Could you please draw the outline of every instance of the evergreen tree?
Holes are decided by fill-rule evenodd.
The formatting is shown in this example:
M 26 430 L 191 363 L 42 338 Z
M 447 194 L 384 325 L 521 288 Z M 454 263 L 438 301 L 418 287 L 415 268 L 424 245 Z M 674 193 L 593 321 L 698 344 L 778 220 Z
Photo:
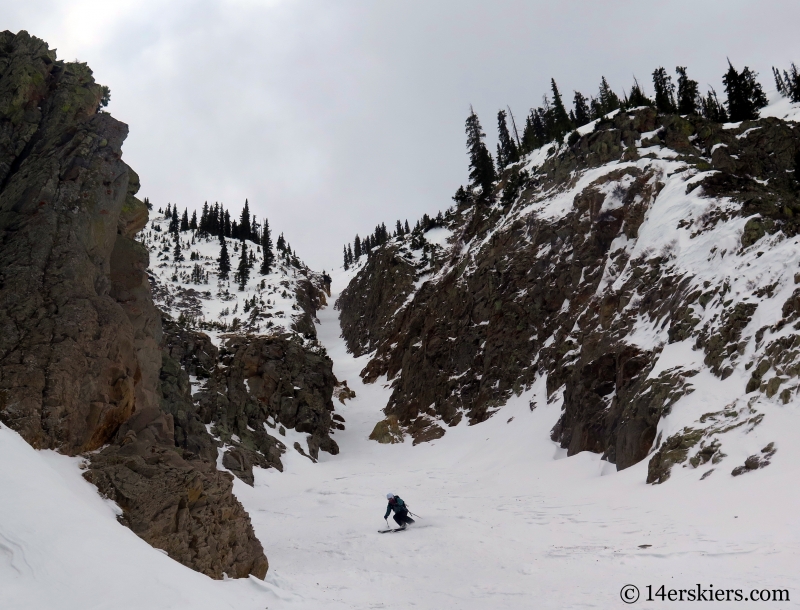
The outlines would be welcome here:
M 598 118 L 607 114 L 621 107 L 621 103 L 619 98 L 613 91 L 608 84 L 604 76 L 602 76 L 597 99 L 596 110 L 597 114 L 594 118 Z
M 249 279 L 250 268 L 250 264 L 248 256 L 247 243 L 242 241 L 241 250 L 241 256 L 237 271 L 237 277 L 240 291 L 244 291 L 246 285 Z
M 177 211 L 177 206 L 173 206 L 172 209 L 171 220 L 168 228 L 169 232 L 174 234 L 178 234 L 180 225 L 178 216 Z
M 277 250 L 283 253 L 286 251 L 286 243 L 284 238 L 283 233 L 281 233 L 277 241 L 276 246 Z
M 666 114 L 674 114 L 677 110 L 674 95 L 674 86 L 671 78 L 663 67 L 659 67 L 653 73 L 653 81 L 655 93 L 655 101 L 656 109 L 659 113 Z
M 404 234 L 406 234 L 406 235 L 410 233 L 409 225 L 407 220 L 406 218 L 404 225 Z
M 649 98 L 648 98 L 639 85 L 638 81 L 634 76 L 634 84 L 631 89 L 630 94 L 627 99 L 625 106 L 628 108 L 636 108 L 644 106 L 653 106 L 653 101 Z
M 344 270 L 348 270 L 349 268 L 349 262 L 347 246 L 343 246 L 343 264 Z
M 148 197 L 145 197 L 143 202 L 148 210 L 152 212 L 153 206 Z
M 231 268 L 227 245 L 225 238 L 223 236 L 219 236 L 221 246 L 220 255 L 218 259 L 218 268 L 219 272 L 218 274 L 220 279 L 227 279 Z
M 216 201 L 210 218 L 210 231 L 212 235 L 220 236 L 223 235 L 220 208 L 219 204 Z
M 193 213 L 191 219 L 189 223 L 189 229 L 195 231 L 198 229 L 198 224 L 196 210 L 193 210 Z
M 205 273 L 203 269 L 199 264 L 195 263 L 192 270 L 191 277 L 191 283 L 198 284 L 208 283 L 205 278 Z
M 399 237 L 403 237 L 403 228 L 400 220 L 398 219 L 396 222 L 395 235 Z
M 698 82 L 688 78 L 685 67 L 677 66 L 676 70 L 678 77 L 677 81 L 678 85 L 677 90 L 677 109 L 679 114 L 684 115 L 699 114 L 700 99 Z
M 230 224 L 231 228 L 230 233 L 230 237 L 233 239 L 240 239 L 240 228 L 236 220 L 233 220 Z
M 168 203 L 164 212 L 165 218 L 171 218 L 171 205 L 172 204 Z
M 175 246 L 173 250 L 173 261 L 177 263 L 177 262 L 181 262 L 185 260 L 184 256 L 183 256 L 180 244 L 180 238 L 175 240 Z
M 727 96 L 727 108 L 730 121 L 737 122 L 748 120 L 755 120 L 759 118 L 759 110 L 767 105 L 767 99 L 760 85 L 756 80 L 757 74 L 745 66 L 741 73 L 736 70 L 729 61 L 729 69 L 723 78 L 723 82 Z
M 556 137 L 555 130 L 554 118 L 551 104 L 546 95 L 543 95 L 542 102 L 542 106 L 540 109 L 540 114 L 544 124 L 544 133 L 543 142 L 550 142 Z
M 564 135 L 574 130 L 575 126 L 571 122 L 562 100 L 561 95 L 557 87 L 555 80 L 551 77 L 551 89 L 553 97 L 551 109 L 552 121 L 552 135 L 553 139 L 562 139 Z
M 519 152 L 516 145 L 509 132 L 506 119 L 507 117 L 505 110 L 500 110 L 497 115 L 498 123 L 498 136 L 499 140 L 497 146 L 497 160 L 498 172 L 510 164 L 517 162 L 519 159 Z
M 587 124 L 591 121 L 590 112 L 587 100 L 580 92 L 575 91 L 573 101 L 574 108 L 573 121 L 577 128 Z
M 261 245 L 263 252 L 263 257 L 260 272 L 263 275 L 269 274 L 274 263 L 274 255 L 272 248 L 271 232 L 269 226 L 268 219 L 265 218 L 264 225 L 261 237 Z
M 456 192 L 452 198 L 457 204 L 461 205 L 466 203 L 470 201 L 471 197 L 471 191 L 468 192 L 462 185 L 458 188 Z
M 209 233 L 209 207 L 207 201 L 204 203 L 199 224 L 199 230 L 201 234 L 208 235 Z
M 250 240 L 255 243 L 259 243 L 259 226 L 256 221 L 256 217 L 254 214 L 252 217 L 250 232 Z
M 351 266 L 354 262 L 353 252 L 349 243 L 347 246 L 347 252 L 348 262 Z
M 720 123 L 728 122 L 728 117 L 727 112 L 723 104 L 719 102 L 717 95 L 713 88 L 711 88 L 706 97 L 701 100 L 701 112 L 703 117 L 710 121 Z
M 225 209 L 223 219 L 222 230 L 225 237 L 232 237 L 232 229 L 229 211 Z
M 782 76 L 779 70 L 773 67 L 772 69 L 778 91 L 785 97 L 789 98 L 793 102 L 800 102 L 800 77 L 796 65 L 792 63 L 789 71 L 784 70 Z
M 528 153 L 544 145 L 547 141 L 547 137 L 543 115 L 544 111 L 540 108 L 531 110 L 526 120 L 526 124 L 523 131 L 522 148 L 524 153 Z
M 180 231 L 189 231 L 189 226 L 188 211 L 185 207 L 185 209 L 181 218 L 180 225 Z
M 493 160 L 483 141 L 485 134 L 482 130 L 479 120 L 473 109 L 470 107 L 470 114 L 466 122 L 467 146 L 470 158 L 470 178 L 473 185 L 480 186 L 482 190 L 481 197 L 482 201 L 489 201 L 492 196 L 492 189 L 496 176 Z
M 247 198 L 246 200 L 240 216 L 239 227 L 239 239 L 243 240 L 250 239 L 250 235 L 251 227 L 249 205 Z
M 362 252 L 362 246 L 360 238 L 357 233 L 354 240 L 354 255 L 356 262 L 360 259 Z

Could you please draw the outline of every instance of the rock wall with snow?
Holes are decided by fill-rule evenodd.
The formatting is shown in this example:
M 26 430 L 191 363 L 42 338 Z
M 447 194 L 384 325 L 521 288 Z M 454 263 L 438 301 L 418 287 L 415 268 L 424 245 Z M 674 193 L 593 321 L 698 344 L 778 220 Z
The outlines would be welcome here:
M 25 33 L 0 32 L 0 421 L 19 432 L 32 447 L 57 449 L 69 455 L 85 454 L 89 460 L 86 477 L 122 508 L 121 520 L 137 534 L 185 565 L 216 578 L 267 574 L 267 561 L 247 514 L 232 493 L 232 476 L 216 469 L 216 447 L 211 456 L 180 450 L 172 411 L 179 392 L 162 392 L 169 374 L 169 360 L 162 361 L 162 315 L 154 305 L 146 271 L 149 251 L 134 238 L 148 221 L 148 209 L 137 197 L 139 178 L 120 158 L 128 127 L 98 109 L 104 93 L 85 64 L 60 62 L 44 42 Z
M 387 376 L 393 393 L 372 438 L 395 443 L 408 434 L 418 443 L 441 437 L 449 426 L 480 423 L 498 412 L 509 398 L 546 376 L 548 400 L 562 404 L 561 418 L 553 422 L 552 437 L 572 455 L 585 450 L 598 453 L 621 469 L 650 458 L 649 482 L 665 482 L 673 465 L 717 467 L 739 474 L 765 466 L 777 449 L 773 444 L 739 464 L 726 459 L 728 450 L 774 410 L 798 401 L 800 282 L 800 185 L 796 168 L 800 147 L 800 129 L 792 119 L 770 117 L 738 124 L 713 124 L 699 117 L 659 116 L 650 108 L 615 114 L 587 126 L 566 142 L 537 151 L 502 174 L 493 204 L 462 203 L 448 210 L 433 240 L 420 231 L 394 239 L 372 252 L 339 300 L 343 334 L 352 353 L 372 353 L 362 376 L 368 382 Z M 698 385 L 715 388 L 712 398 L 691 396 Z
M 169 233 L 170 218 L 156 213 L 141 234 L 145 245 L 150 251 L 153 262 L 149 272 L 155 301 L 164 313 L 167 351 L 182 373 L 189 397 L 173 410 L 176 426 L 195 433 L 180 432 L 181 437 L 212 454 L 220 446 L 221 466 L 252 486 L 254 466 L 283 470 L 281 456 L 288 449 L 281 439 L 289 428 L 306 435 L 305 448 L 298 443 L 292 449 L 316 461 L 320 450 L 337 455 L 339 448 L 332 435 L 344 426 L 342 417 L 334 413 L 333 395 L 338 383 L 332 371 L 333 363 L 316 337 L 317 310 L 326 305 L 330 289 L 328 276 L 309 269 L 295 253 L 277 251 L 274 267 L 264 275 L 255 264 L 247 283 L 236 282 L 232 271 L 227 278 L 219 275 L 220 238 L 191 230 Z M 242 241 L 225 237 L 234 269 L 241 257 Z M 263 254 L 259 245 L 248 242 L 259 263 Z M 180 241 L 182 254 L 177 260 L 173 252 L 176 241 Z

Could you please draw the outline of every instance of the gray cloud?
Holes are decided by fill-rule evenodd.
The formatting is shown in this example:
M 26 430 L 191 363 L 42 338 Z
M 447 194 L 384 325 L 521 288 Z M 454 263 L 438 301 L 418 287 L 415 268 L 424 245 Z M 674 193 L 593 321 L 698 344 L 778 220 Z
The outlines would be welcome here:
M 770 67 L 800 60 L 800 40 L 796 35 L 800 6 L 795 0 L 701 2 L 681 0 L 661 3 L 642 1 L 550 2 L 443 0 L 423 2 L 274 0 L 157 1 L 34 0 L 0 8 L 4 29 L 26 29 L 59 49 L 60 58 L 87 61 L 113 93 L 109 111 L 132 127 L 124 157 L 141 175 L 143 190 L 158 206 L 170 201 L 190 208 L 218 200 L 237 210 L 247 196 L 258 217 L 267 217 L 310 264 L 320 269 L 340 264 L 341 243 L 381 222 L 410 219 L 448 207 L 452 193 L 467 177 L 463 122 L 472 103 L 493 141 L 496 110 L 509 104 L 521 122 L 530 107 L 539 105 L 553 75 L 567 98 L 574 88 L 593 95 L 602 74 L 618 92 L 630 86 L 634 75 L 646 85 L 655 66 L 687 65 L 692 77 L 719 90 L 727 55 L 738 67 L 747 64 L 759 71 L 765 87 L 772 88 Z

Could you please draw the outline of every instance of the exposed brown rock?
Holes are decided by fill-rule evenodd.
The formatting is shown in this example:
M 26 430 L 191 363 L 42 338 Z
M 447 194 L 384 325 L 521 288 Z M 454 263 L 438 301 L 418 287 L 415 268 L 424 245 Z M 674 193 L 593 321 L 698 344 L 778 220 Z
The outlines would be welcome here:
M 377 251 L 367 262 L 365 266 L 340 295 L 335 305 L 340 311 L 342 334 L 349 351 L 357 357 L 375 349 L 385 338 L 386 331 L 391 327 L 392 317 L 401 306 L 412 289 L 413 283 L 417 278 L 414 266 L 393 247 L 389 246 Z
M 245 511 L 232 494 L 231 476 L 216 471 L 216 445 L 201 422 L 189 394 L 188 377 L 176 360 L 161 352 L 162 330 L 160 315 L 153 303 L 146 274 L 148 252 L 132 238 L 147 222 L 147 207 L 135 197 L 140 179 L 120 158 L 128 127 L 98 109 L 103 92 L 85 64 L 60 62 L 44 42 L 24 33 L 1 32 L 0 37 L 0 420 L 19 432 L 33 447 L 57 449 L 70 455 L 94 450 L 86 476 L 123 508 L 122 522 L 150 543 L 167 551 L 176 560 L 216 578 L 265 574 L 268 564 Z
M 217 471 L 213 462 L 201 460 L 185 460 L 174 447 L 171 417 L 155 407 L 138 412 L 118 430 L 119 442 L 92 456 L 91 465 L 85 476 L 124 510 L 121 521 L 151 545 L 164 550 L 174 559 L 213 578 L 254 576 L 264 579 L 268 566 L 261 544 L 253 535 L 249 517 L 232 493 L 232 475 Z
M 666 448 L 655 435 L 660 420 L 680 397 L 692 390 L 690 379 L 697 372 L 679 367 L 647 379 L 661 348 L 645 351 L 625 341 L 637 319 L 660 323 L 670 343 L 690 339 L 706 353 L 705 365 L 722 379 L 730 375 L 750 337 L 742 335 L 756 311 L 755 299 L 776 289 L 774 285 L 754 291 L 753 299 L 730 298 L 728 285 L 697 287 L 695 278 L 673 267 L 671 251 L 645 252 L 633 261 L 614 241 L 636 239 L 645 216 L 665 184 L 657 164 L 640 163 L 635 167 L 612 166 L 575 196 L 570 210 L 554 219 L 540 218 L 536 207 L 575 185 L 584 172 L 613 161 L 644 160 L 641 147 L 660 145 L 674 150 L 688 173 L 719 169 L 687 184 L 687 193 L 699 188 L 702 196 L 730 198 L 736 205 L 720 206 L 696 219 L 683 218 L 677 228 L 690 227 L 694 237 L 735 216 L 750 217 L 740 241 L 744 249 L 777 230 L 793 236 L 800 231 L 800 200 L 793 176 L 795 155 L 800 151 L 800 127 L 770 117 L 728 129 L 698 117 L 657 116 L 653 109 L 643 109 L 600 120 L 592 133 L 571 137 L 528 176 L 514 166 L 499 177 L 495 206 L 462 201 L 443 216 L 455 245 L 441 252 L 445 265 L 415 264 L 407 252 L 425 242 L 423 228 L 370 252 L 369 259 L 339 298 L 343 336 L 354 355 L 373 353 L 361 376 L 370 383 L 384 375 L 391 381 L 392 395 L 371 438 L 392 443 L 389 421 L 421 443 L 446 432 L 436 422 L 455 426 L 464 416 L 472 426 L 490 417 L 514 394 L 520 393 L 546 372 L 549 398 L 563 397 L 564 411 L 553 429 L 553 438 L 571 454 L 587 450 L 599 453 L 622 470 L 655 452 L 651 480 L 665 480 L 674 457 L 688 459 L 688 450 Z M 763 366 L 755 367 L 748 391 L 758 390 L 787 402 L 799 386 L 788 381 L 800 375 L 796 335 L 775 339 Z M 784 306 L 785 324 L 796 318 L 800 300 L 794 297 Z M 756 425 L 762 415 L 737 411 L 737 425 Z M 700 311 L 710 307 L 720 312 L 700 326 Z
M 1 418 L 37 448 L 58 448 L 70 454 L 97 448 L 110 441 L 120 424 L 132 414 L 137 398 L 145 406 L 156 404 L 157 370 L 138 359 L 151 353 L 158 339 L 139 279 L 141 258 L 129 263 L 111 255 L 117 247 L 119 218 L 126 201 L 135 194 L 135 182 L 130 182 L 130 170 L 120 158 L 128 127 L 104 113 L 96 113 L 102 92 L 85 64 L 58 62 L 45 43 L 22 32 L 17 35 L 6 32 L 0 33 L 0 189 L 0 389 L 5 397 Z M 123 284 L 129 288 L 122 306 L 111 292 Z
M 214 422 L 214 431 L 230 448 L 227 452 L 225 465 L 246 482 L 253 483 L 252 466 L 274 467 L 282 471 L 281 455 L 286 449 L 283 443 L 267 432 L 278 424 L 307 434 L 308 455 L 316 459 L 320 450 L 336 455 L 340 449 L 330 434 L 341 424 L 334 424 L 332 394 L 337 382 L 332 370 L 332 362 L 322 347 L 312 341 L 305 341 L 296 335 L 285 334 L 271 336 L 249 335 L 226 335 L 219 356 L 219 363 L 205 387 L 196 394 L 200 417 L 208 423 Z

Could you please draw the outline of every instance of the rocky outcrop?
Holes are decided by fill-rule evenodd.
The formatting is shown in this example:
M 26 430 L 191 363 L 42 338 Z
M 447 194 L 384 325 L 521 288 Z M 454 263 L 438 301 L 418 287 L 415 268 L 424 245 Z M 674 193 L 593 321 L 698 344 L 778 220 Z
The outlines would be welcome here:
M 120 158 L 127 127 L 99 109 L 104 93 L 85 64 L 60 62 L 44 42 L 25 33 L 1 32 L 0 37 L 0 420 L 19 432 L 33 447 L 57 449 L 69 455 L 91 452 L 86 477 L 123 508 L 122 522 L 150 543 L 168 552 L 173 558 L 212 577 L 265 575 L 268 564 L 245 511 L 232 494 L 231 476 L 216 470 L 216 446 L 196 414 L 185 373 L 167 351 L 161 358 L 162 329 L 160 315 L 153 303 L 147 277 L 148 251 L 133 239 L 149 218 L 146 206 L 135 197 L 140 179 Z
M 787 329 L 794 301 L 784 305 L 786 320 L 762 329 L 760 337 L 747 330 L 760 303 L 786 291 L 787 278 L 776 273 L 717 272 L 723 258 L 731 269 L 748 269 L 761 255 L 776 256 L 775 271 L 785 268 L 768 244 L 752 249 L 774 235 L 773 244 L 797 234 L 800 191 L 792 173 L 800 146 L 800 127 L 772 118 L 724 127 L 696 117 L 658 116 L 649 108 L 602 119 L 591 133 L 570 136 L 568 144 L 553 145 L 541 167 L 512 166 L 501 176 L 494 205 L 464 201 L 444 213 L 445 224 L 453 237 L 441 264 L 417 265 L 403 253 L 426 241 L 421 229 L 375 250 L 340 298 L 342 333 L 354 354 L 373 353 L 361 376 L 369 383 L 386 374 L 394 390 L 371 439 L 396 443 L 405 433 L 419 443 L 437 438 L 466 418 L 471 425 L 486 420 L 509 399 L 545 376 L 548 397 L 564 407 L 551 435 L 570 455 L 586 450 L 599 453 L 622 469 L 640 461 L 660 447 L 651 483 L 664 480 L 670 464 L 692 459 L 691 450 L 720 459 L 719 436 L 732 428 L 711 418 L 697 424 L 700 433 L 667 441 L 658 437 L 658 425 L 678 401 L 693 391 L 692 380 L 700 367 L 725 380 L 738 367 L 755 368 L 747 392 L 761 390 L 769 397 L 780 392 L 784 403 L 795 395 L 796 349 L 784 358 L 778 345 L 793 349 L 797 343 Z M 687 341 L 704 354 L 698 366 L 679 366 L 651 374 L 666 344 Z M 754 400 L 728 409 L 738 426 L 758 425 Z M 646 223 L 660 201 L 677 206 L 657 228 Z M 711 234 L 742 236 L 723 246 L 707 242 Z M 756 354 L 749 363 L 740 361 L 754 343 Z M 693 248 L 693 263 L 685 263 L 680 256 Z
M 186 452 L 216 460 L 217 447 L 223 447 L 222 465 L 251 486 L 254 482 L 253 467 L 284 469 L 280 458 L 287 448 L 280 438 L 287 428 L 306 434 L 308 455 L 316 461 L 320 450 L 337 455 L 338 446 L 331 436 L 338 429 L 344 429 L 344 418 L 334 412 L 333 395 L 342 403 L 355 395 L 346 382 L 338 383 L 332 371 L 333 364 L 323 348 L 315 340 L 306 340 L 294 333 L 274 335 L 222 335 L 222 348 L 217 348 L 206 334 L 185 327 L 168 318 L 164 318 L 164 349 L 161 373 L 163 398 L 161 410 L 174 416 L 175 444 Z M 198 390 L 191 396 L 189 375 L 197 376 Z M 210 428 L 214 437 L 206 431 Z
M 117 442 L 91 457 L 91 465 L 85 476 L 105 495 L 116 502 L 124 510 L 120 521 L 153 546 L 164 550 L 174 559 L 213 578 L 254 576 L 264 579 L 268 564 L 261 545 L 254 535 L 248 514 L 232 494 L 232 475 L 217 470 L 214 462 L 190 457 L 198 455 L 191 452 L 176 450 L 172 416 L 156 408 L 139 411 L 119 428 Z
M 37 448 L 58 448 L 72 454 L 97 448 L 108 442 L 140 402 L 142 407 L 157 405 L 158 369 L 145 361 L 157 353 L 159 325 L 140 269 L 148 260 L 129 240 L 143 205 L 134 197 L 138 181 L 121 158 L 121 146 L 128 128 L 105 113 L 97 113 L 102 93 L 85 64 L 59 62 L 45 43 L 24 33 L 2 32 L 0 42 L 0 232 L 0 417 Z
M 361 271 L 341 293 L 335 305 L 340 311 L 342 334 L 349 351 L 357 357 L 374 350 L 383 342 L 389 329 L 394 315 L 403 305 L 413 289 L 418 273 L 417 267 L 407 255 L 409 250 L 393 245 L 389 245 L 376 251 L 369 259 Z
M 331 436 L 338 425 L 333 419 L 332 394 L 337 383 L 332 371 L 332 362 L 322 348 L 312 341 L 305 341 L 297 335 L 284 334 L 272 336 L 254 336 L 234 335 L 224 336 L 218 366 L 206 384 L 195 396 L 201 417 L 206 421 L 213 422 L 213 431 L 226 446 L 222 464 L 249 484 L 253 483 L 252 466 L 283 468 L 280 457 L 287 447 L 269 432 L 289 427 L 307 435 L 308 454 L 316 460 L 320 450 L 336 455 L 340 449 Z

